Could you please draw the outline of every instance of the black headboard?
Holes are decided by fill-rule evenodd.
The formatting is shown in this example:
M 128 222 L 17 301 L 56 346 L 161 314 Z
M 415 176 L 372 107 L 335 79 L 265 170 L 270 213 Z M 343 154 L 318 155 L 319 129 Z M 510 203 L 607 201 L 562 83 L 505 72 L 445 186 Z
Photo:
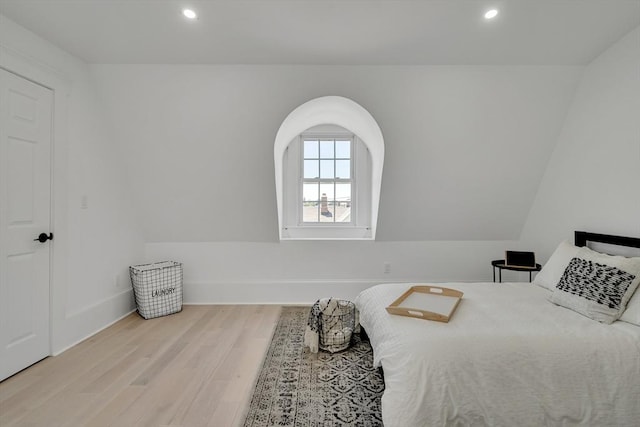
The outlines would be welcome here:
M 640 238 L 610 235 L 586 232 L 582 231 L 575 231 L 575 245 L 581 247 L 586 246 L 587 241 L 630 247 L 640 248 Z

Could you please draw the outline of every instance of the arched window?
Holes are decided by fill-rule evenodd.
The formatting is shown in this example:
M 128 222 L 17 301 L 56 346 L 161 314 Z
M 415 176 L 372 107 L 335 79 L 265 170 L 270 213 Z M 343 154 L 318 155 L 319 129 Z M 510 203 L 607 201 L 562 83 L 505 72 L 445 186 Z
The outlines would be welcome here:
M 277 133 L 274 146 L 274 159 L 279 232 L 280 239 L 375 239 L 384 155 L 384 141 L 379 126 L 368 111 L 350 99 L 337 96 L 326 96 L 309 101 L 299 106 L 286 117 Z

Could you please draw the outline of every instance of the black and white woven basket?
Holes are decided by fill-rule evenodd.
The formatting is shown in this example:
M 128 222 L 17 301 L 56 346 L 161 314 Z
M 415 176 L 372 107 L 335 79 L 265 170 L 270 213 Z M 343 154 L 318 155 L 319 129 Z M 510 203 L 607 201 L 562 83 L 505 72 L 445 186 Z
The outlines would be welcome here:
M 182 264 L 174 261 L 165 261 L 163 262 L 131 266 L 129 270 L 137 308 L 138 312 L 143 318 L 148 319 L 172 314 L 182 310 L 183 289 L 182 282 L 183 275 Z
M 337 304 L 331 309 L 326 309 L 320 314 L 319 335 L 319 348 L 332 353 L 344 350 L 350 346 L 352 335 L 356 327 L 356 309 L 354 303 L 346 300 L 337 300 Z

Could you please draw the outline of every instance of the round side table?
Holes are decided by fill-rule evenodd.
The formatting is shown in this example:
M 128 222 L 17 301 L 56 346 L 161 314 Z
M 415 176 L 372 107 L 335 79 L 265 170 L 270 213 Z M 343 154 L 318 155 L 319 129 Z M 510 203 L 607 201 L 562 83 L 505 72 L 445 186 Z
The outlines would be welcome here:
M 529 272 L 529 283 L 532 279 L 532 272 L 536 272 L 541 270 L 541 265 L 537 263 L 535 267 L 528 267 L 514 266 L 506 265 L 504 258 L 499 260 L 494 260 L 491 262 L 493 269 L 493 282 L 496 282 L 496 269 L 498 269 L 499 277 L 499 282 L 502 282 L 501 274 L 502 270 L 521 271 Z

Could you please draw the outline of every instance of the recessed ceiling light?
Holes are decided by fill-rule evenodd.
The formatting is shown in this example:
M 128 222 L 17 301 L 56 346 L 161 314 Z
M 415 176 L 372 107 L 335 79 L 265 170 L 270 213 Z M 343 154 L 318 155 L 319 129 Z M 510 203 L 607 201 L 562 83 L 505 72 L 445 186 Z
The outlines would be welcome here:
M 182 14 L 187 18 L 192 20 L 197 19 L 197 15 L 196 12 L 191 9 L 183 9 Z
M 492 9 L 488 11 L 484 14 L 485 19 L 491 19 L 495 18 L 498 14 L 498 10 L 496 9 Z

